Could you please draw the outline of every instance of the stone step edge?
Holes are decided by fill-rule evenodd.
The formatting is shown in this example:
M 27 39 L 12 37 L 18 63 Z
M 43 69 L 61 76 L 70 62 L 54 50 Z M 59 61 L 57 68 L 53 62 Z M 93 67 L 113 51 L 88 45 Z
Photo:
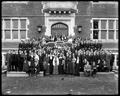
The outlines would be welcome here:
M 21 71 L 22 72 L 17 72 L 11 71 L 13 72 L 7 72 L 7 74 L 26 74 L 28 73 Z M 97 74 L 111 74 L 112 73 L 113 74 L 115 72 L 97 72 Z M 38 72 L 41 74 L 43 74 L 43 71 Z M 83 74 L 85 72 L 80 72 L 80 74 Z

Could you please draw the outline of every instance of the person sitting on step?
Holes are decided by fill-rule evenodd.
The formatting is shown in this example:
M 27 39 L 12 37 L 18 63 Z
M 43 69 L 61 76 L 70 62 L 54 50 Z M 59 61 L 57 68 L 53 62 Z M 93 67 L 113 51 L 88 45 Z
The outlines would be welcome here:
M 85 64 L 84 68 L 84 72 L 85 76 L 90 76 L 91 74 L 91 66 L 87 60 L 86 66 Z

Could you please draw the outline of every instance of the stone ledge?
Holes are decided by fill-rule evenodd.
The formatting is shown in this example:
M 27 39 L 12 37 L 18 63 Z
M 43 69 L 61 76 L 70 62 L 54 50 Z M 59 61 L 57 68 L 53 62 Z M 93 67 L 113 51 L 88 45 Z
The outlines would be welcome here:
M 11 72 L 6 72 L 6 76 L 9 77 L 28 77 L 29 75 L 25 72 L 21 72 L 9 71 Z M 96 76 L 97 75 L 108 75 L 109 74 L 114 75 L 116 73 L 114 72 L 97 72 Z M 38 75 L 38 76 L 42 76 L 43 77 L 44 76 L 43 71 L 40 71 Z M 84 72 L 80 72 L 80 76 L 84 76 Z M 48 75 L 49 77 L 49 74 Z M 54 74 L 53 75 L 54 77 Z M 58 75 L 59 75 L 59 74 L 58 73 Z
M 29 75 L 25 72 L 20 72 L 10 71 L 12 72 L 7 72 L 6 76 L 9 77 L 28 77 Z M 39 72 L 38 76 L 43 76 L 43 72 Z

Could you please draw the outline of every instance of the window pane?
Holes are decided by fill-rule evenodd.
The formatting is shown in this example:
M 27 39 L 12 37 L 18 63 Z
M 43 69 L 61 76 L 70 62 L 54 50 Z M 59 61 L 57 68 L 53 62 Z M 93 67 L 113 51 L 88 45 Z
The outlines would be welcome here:
M 10 37 L 10 30 L 5 30 L 5 39 L 10 39 L 11 35 Z
M 93 23 L 93 27 L 94 29 L 98 29 L 98 20 L 94 20 Z
M 116 20 L 116 29 L 118 29 L 118 20 Z
M 109 30 L 109 37 L 107 38 L 111 39 L 114 39 L 114 30 Z
M 18 31 L 17 30 L 13 30 L 12 33 L 13 39 L 18 39 Z
M 12 19 L 13 27 L 14 28 L 18 28 L 18 19 L 14 19 L 13 21 Z
M 10 28 L 10 19 L 5 19 L 5 28 Z
M 109 29 L 114 29 L 114 20 L 109 20 Z
M 107 20 L 101 20 L 101 29 L 106 29 L 106 26 Z
M 26 28 L 26 19 L 22 19 L 20 20 L 21 26 L 21 28 Z
M 101 39 L 106 39 L 107 35 L 106 37 L 107 31 L 105 30 L 101 30 Z
M 21 40 L 22 39 L 26 39 L 26 31 L 25 30 L 21 30 L 20 33 Z
M 93 30 L 93 39 L 98 39 L 98 30 Z
M 118 30 L 116 30 L 116 39 L 118 39 Z

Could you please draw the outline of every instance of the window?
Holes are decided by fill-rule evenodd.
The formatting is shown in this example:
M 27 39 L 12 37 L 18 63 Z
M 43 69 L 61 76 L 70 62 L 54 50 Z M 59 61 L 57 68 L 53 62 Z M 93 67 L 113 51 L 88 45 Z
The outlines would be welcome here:
M 116 1 L 91 1 L 93 5 L 94 4 L 118 4 L 118 2 Z
M 11 40 L 14 41 L 22 39 L 26 39 L 27 38 L 27 34 L 28 28 L 27 27 L 28 23 L 28 19 L 26 18 L 3 18 L 2 21 L 2 33 L 3 31 L 2 35 L 2 39 L 5 41 Z
M 3 1 L 2 4 L 12 4 L 10 3 L 15 4 L 28 4 L 28 1 Z
M 93 18 L 92 21 L 92 27 L 93 39 L 97 39 L 105 41 L 109 40 L 107 41 L 113 41 L 118 40 L 118 19 L 116 18 Z

